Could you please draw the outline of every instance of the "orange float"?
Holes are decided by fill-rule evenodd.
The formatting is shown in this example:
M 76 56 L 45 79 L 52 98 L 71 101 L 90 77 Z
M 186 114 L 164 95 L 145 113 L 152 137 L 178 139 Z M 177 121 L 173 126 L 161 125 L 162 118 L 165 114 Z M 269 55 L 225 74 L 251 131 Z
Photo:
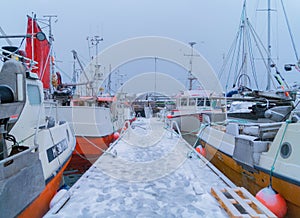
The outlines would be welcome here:
M 256 194 L 256 198 L 269 209 L 278 217 L 281 218 L 285 216 L 287 212 L 287 205 L 285 199 L 270 186 L 269 186 L 262 189 Z
M 205 148 L 201 146 L 197 146 L 195 150 L 200 154 L 205 157 L 206 157 L 206 152 Z
M 117 140 L 118 139 L 120 135 L 119 132 L 115 132 L 113 135 L 114 140 Z

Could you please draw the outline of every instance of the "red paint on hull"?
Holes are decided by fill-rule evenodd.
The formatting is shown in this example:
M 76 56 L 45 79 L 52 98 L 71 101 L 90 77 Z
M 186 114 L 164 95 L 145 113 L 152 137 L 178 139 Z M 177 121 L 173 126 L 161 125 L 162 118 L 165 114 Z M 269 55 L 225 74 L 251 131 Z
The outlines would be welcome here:
M 66 170 L 66 171 L 71 172 L 70 174 L 83 174 L 103 153 L 104 152 L 100 150 L 106 150 L 113 141 L 114 139 L 113 134 L 107 136 L 103 137 L 81 137 L 77 136 L 76 139 L 76 146 L 72 155 L 72 157 L 71 161 Z
M 22 218 L 39 218 L 46 214 L 49 209 L 49 205 L 52 198 L 53 198 L 57 191 L 60 187 L 62 183 L 62 179 L 64 170 L 65 170 L 69 163 L 71 159 L 70 157 L 69 159 L 66 163 L 58 173 L 46 186 L 45 188 L 39 196 L 17 217 Z

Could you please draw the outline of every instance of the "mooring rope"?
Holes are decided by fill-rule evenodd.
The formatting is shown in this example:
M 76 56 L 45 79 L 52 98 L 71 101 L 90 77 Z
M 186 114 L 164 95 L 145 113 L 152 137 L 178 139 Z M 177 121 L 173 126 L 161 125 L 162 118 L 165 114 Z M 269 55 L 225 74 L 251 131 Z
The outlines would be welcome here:
M 283 132 L 283 134 L 281 138 L 280 143 L 277 150 L 273 163 L 271 167 L 270 174 L 270 185 L 272 188 L 272 178 L 275 167 L 275 164 L 277 160 L 279 154 L 280 148 L 281 150 L 283 140 L 286 133 L 286 131 L 289 123 L 290 125 L 291 121 L 292 120 L 286 120 L 286 124 L 285 128 Z

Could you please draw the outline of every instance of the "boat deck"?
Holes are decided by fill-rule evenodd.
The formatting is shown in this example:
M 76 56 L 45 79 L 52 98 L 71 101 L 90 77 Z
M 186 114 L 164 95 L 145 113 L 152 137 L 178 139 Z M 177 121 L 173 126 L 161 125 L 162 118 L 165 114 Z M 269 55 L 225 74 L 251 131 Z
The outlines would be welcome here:
M 165 124 L 155 118 L 147 119 L 140 118 L 131 125 L 115 144 L 110 147 L 107 153 L 103 154 L 91 167 L 70 189 L 52 209 L 44 217 L 160 217 L 228 217 L 227 213 L 220 206 L 218 202 L 211 194 L 211 187 L 225 188 L 235 186 L 228 181 L 209 163 L 195 153 L 193 148 L 177 134 L 165 128 Z

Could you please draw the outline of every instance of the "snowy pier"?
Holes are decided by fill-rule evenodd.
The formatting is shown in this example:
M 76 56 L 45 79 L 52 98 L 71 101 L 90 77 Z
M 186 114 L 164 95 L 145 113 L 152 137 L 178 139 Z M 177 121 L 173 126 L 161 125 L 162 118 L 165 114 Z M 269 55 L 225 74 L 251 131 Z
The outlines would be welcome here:
M 192 147 L 183 140 L 181 136 L 172 131 L 162 122 L 156 118 L 146 119 L 139 118 L 120 137 L 91 167 L 63 196 L 50 210 L 44 217 L 229 217 L 225 211 L 211 193 L 211 187 L 223 188 L 228 187 L 235 187 L 215 168 L 203 158 L 198 155 Z

